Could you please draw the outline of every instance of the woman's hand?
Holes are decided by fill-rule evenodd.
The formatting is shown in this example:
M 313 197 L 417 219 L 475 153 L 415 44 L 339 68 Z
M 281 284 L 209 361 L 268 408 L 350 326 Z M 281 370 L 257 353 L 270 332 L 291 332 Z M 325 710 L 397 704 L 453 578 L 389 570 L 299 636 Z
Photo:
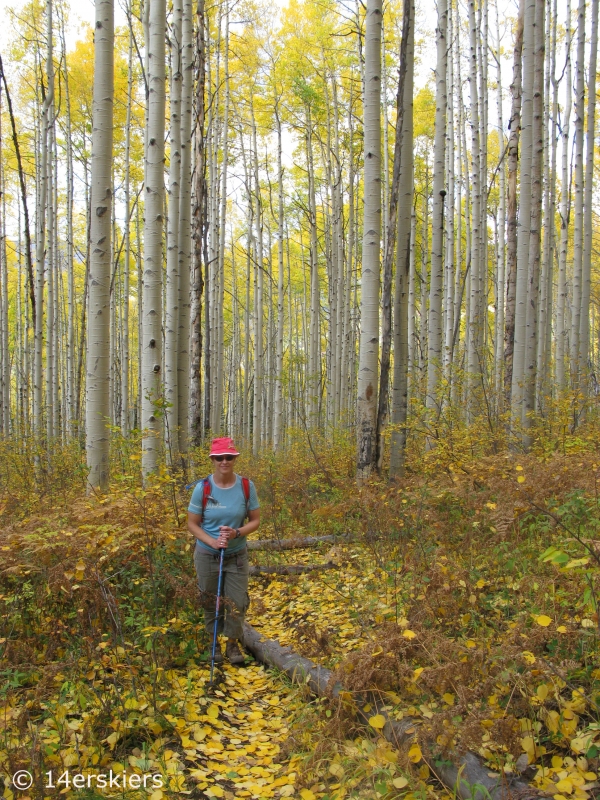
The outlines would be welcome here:
M 230 540 L 236 536 L 236 530 L 228 526 L 220 526 L 219 533 L 219 537 L 217 541 L 217 549 L 227 548 Z

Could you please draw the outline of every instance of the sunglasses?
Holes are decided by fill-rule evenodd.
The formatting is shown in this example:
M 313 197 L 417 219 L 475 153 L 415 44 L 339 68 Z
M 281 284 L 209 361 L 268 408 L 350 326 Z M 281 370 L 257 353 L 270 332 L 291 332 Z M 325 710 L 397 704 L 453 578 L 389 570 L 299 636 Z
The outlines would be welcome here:
M 228 462 L 232 461 L 238 456 L 232 455 L 220 455 L 218 456 L 212 456 L 212 457 L 215 461 L 219 463 L 223 461 L 224 460 Z

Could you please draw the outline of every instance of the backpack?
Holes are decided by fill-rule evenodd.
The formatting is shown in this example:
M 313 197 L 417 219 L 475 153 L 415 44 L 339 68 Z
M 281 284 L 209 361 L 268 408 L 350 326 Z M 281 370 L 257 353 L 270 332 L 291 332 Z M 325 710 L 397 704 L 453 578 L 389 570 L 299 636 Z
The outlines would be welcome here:
M 211 492 L 210 475 L 205 478 L 194 482 L 186 486 L 185 489 L 188 490 L 196 486 L 199 482 L 203 481 L 202 512 L 202 516 L 203 516 Z M 250 481 L 248 478 L 241 476 L 242 487 L 246 504 L 246 509 L 245 518 L 249 517 L 250 485 Z

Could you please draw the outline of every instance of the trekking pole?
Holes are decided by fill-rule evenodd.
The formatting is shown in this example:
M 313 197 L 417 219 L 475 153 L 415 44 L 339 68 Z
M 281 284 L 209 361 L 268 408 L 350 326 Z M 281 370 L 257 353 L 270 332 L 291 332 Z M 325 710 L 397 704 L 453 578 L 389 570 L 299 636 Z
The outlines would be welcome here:
M 220 552 L 218 583 L 216 602 L 214 627 L 213 636 L 212 651 L 210 673 L 210 680 L 209 682 L 212 686 L 217 642 L 217 634 L 218 624 L 220 605 L 222 585 L 223 568 L 224 560 L 224 553 L 225 549 L 221 547 Z

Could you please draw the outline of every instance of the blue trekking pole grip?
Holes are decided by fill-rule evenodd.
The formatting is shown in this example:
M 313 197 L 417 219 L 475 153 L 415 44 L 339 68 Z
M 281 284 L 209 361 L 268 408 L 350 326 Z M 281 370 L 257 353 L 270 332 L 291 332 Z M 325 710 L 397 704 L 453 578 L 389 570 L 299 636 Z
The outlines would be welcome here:
M 221 548 L 220 551 L 219 570 L 217 594 L 216 601 L 215 616 L 213 636 L 210 676 L 210 682 L 212 685 L 213 677 L 216 649 L 217 641 L 217 632 L 220 607 L 222 583 L 224 556 L 225 548 Z

